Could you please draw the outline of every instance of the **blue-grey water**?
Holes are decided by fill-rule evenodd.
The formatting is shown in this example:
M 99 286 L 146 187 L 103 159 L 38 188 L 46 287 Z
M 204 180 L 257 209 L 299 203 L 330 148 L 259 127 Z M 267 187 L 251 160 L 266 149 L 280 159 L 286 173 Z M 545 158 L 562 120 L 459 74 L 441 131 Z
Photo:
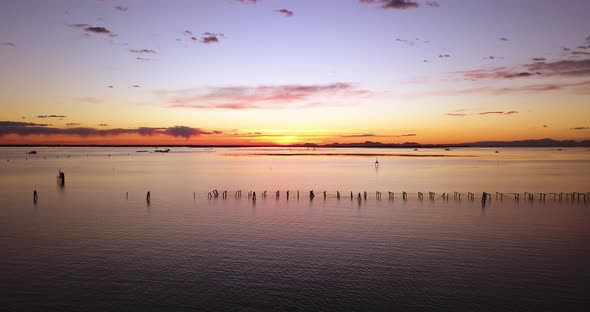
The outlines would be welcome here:
M 143 148 L 34 148 L 0 148 L 0 306 L 9 311 L 136 311 L 157 310 L 186 311 L 374 311 L 378 310 L 419 311 L 585 311 L 590 301 L 590 201 L 552 198 L 525 200 L 523 193 L 590 192 L 590 152 L 585 149 L 499 149 L 418 150 L 356 149 L 305 150 L 273 149 L 203 149 L 173 148 L 170 153 L 135 153 Z M 206 197 L 212 189 L 228 190 L 228 199 Z M 55 179 L 59 169 L 66 173 L 66 187 L 60 187 Z M 493 194 L 483 207 L 480 198 L 483 191 Z M 356 193 L 368 191 L 368 200 L 357 201 Z M 257 191 L 257 202 L 247 199 L 249 190 Z M 467 192 L 477 193 L 475 201 L 467 200 Z M 507 194 L 503 200 L 495 198 L 495 191 Z M 385 193 L 380 201 L 375 198 L 375 190 Z M 38 203 L 33 203 L 33 189 L 39 193 Z M 454 191 L 462 193 L 461 202 L 453 198 Z M 407 201 L 401 199 L 401 191 L 410 192 Z M 452 194 L 448 201 L 439 197 L 443 192 Z M 317 196 L 310 202 L 308 192 L 313 189 Z M 429 190 L 437 194 L 434 200 L 427 199 Z M 518 203 L 510 192 L 522 193 Z M 387 191 L 396 192 L 393 201 L 388 199 Z M 418 200 L 417 191 L 426 193 L 423 201 Z M 25 155 L 31 149 L 38 150 L 38 155 Z M 235 191 L 242 189 L 242 198 L 235 198 Z M 151 191 L 151 201 L 146 203 L 146 192 Z M 276 189 L 281 191 L 279 200 L 274 197 Z M 268 198 L 259 197 L 267 189 Z M 343 198 L 335 198 L 338 189 Z

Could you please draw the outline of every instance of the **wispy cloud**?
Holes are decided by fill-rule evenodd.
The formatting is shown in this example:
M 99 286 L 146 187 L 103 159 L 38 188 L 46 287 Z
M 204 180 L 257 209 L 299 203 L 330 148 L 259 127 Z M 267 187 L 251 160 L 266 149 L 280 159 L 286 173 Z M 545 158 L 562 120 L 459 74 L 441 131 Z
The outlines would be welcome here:
M 359 134 L 341 135 L 338 137 L 343 138 L 355 138 L 374 137 L 387 137 L 391 138 L 410 137 L 414 137 L 418 135 L 414 133 L 401 134 L 387 135 L 380 135 L 369 133 L 365 133 L 367 134 Z
M 74 135 L 83 137 L 94 136 L 105 136 L 128 135 L 135 134 L 143 136 L 163 135 L 175 137 L 181 137 L 187 139 L 194 136 L 211 135 L 221 134 L 221 131 L 206 131 L 199 128 L 195 128 L 184 126 L 178 126 L 159 128 L 148 127 L 130 128 L 99 129 L 86 127 L 64 128 L 51 127 L 49 124 L 43 124 L 24 122 L 4 121 L 0 121 L 0 136 L 11 135 L 19 135 L 23 136 L 36 135 Z M 72 123 L 67 126 L 74 126 L 79 124 Z
M 342 135 L 338 137 L 343 138 L 357 138 L 370 137 L 374 137 L 378 136 L 375 134 L 352 134 L 350 135 Z
M 569 129 L 571 130 L 590 130 L 590 127 L 580 126 L 582 127 L 573 127 Z
M 17 47 L 15 46 L 17 45 L 12 42 L 3 42 L 1 43 L 0 44 L 0 45 L 4 46 L 15 47 Z
M 462 71 L 452 72 L 451 75 L 457 75 L 461 76 L 466 79 L 496 79 L 515 78 L 519 78 L 528 77 L 536 75 L 541 73 L 534 73 L 526 71 L 517 71 L 503 67 L 497 67 L 499 68 L 485 69 L 481 69 Z
M 291 11 L 287 9 L 282 9 L 275 11 L 285 16 L 290 17 L 294 15 L 295 14 Z
M 454 111 L 456 112 L 451 112 L 446 114 L 447 116 L 456 117 L 476 116 L 495 115 L 512 115 L 520 113 L 517 111 L 490 111 L 476 112 L 470 113 L 466 112 L 462 112 Z M 463 111 L 465 110 L 460 110 Z
M 267 85 L 251 87 L 243 86 L 198 89 L 167 92 L 163 95 L 173 98 L 169 101 L 171 107 L 198 108 L 204 109 L 208 108 L 229 109 L 276 108 L 283 108 L 290 107 L 295 108 L 310 107 L 318 105 L 316 99 L 320 98 L 324 100 L 335 97 L 341 97 L 360 96 L 368 94 L 368 91 L 355 88 L 351 83 L 334 83 L 333 84 L 317 85 Z
M 114 9 L 121 12 L 126 12 L 128 11 L 128 7 L 120 5 L 116 6 L 115 5 Z
M 36 117 L 38 118 L 42 118 L 40 119 L 49 118 L 65 118 L 68 116 L 62 115 L 57 115 L 51 114 L 53 115 L 40 115 Z
M 564 60 L 553 62 L 536 63 L 528 64 L 524 65 L 529 71 L 538 72 L 542 72 L 544 76 L 560 76 L 575 77 L 590 76 L 590 59 L 582 59 L 578 60 Z
M 102 34 L 107 35 L 113 37 L 117 36 L 116 34 L 104 27 L 100 26 L 93 26 L 86 24 L 67 24 L 67 26 L 72 28 L 81 29 L 87 33 L 87 34 L 91 33 L 96 34 Z
M 257 0 L 235 0 L 238 2 L 244 4 L 256 4 L 257 2 Z
M 156 51 L 149 49 L 131 49 L 128 51 L 132 53 L 145 54 L 156 54 Z
M 419 6 L 420 5 L 416 2 L 411 0 L 358 0 L 362 3 L 367 4 L 379 4 L 379 7 L 383 9 L 392 9 L 403 10 L 407 9 L 418 8 Z M 434 3 L 433 1 L 430 2 Z M 435 5 L 430 5 L 433 6 Z

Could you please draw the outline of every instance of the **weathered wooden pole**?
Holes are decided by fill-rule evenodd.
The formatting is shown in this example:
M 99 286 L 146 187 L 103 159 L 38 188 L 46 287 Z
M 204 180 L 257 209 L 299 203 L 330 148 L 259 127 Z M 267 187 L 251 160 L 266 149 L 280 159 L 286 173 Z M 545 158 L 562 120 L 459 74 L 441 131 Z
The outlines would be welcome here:
M 35 205 L 38 201 L 38 195 L 37 190 L 34 190 L 33 194 L 33 198 Z
M 149 203 L 151 200 L 151 193 L 149 190 L 146 195 L 146 201 Z

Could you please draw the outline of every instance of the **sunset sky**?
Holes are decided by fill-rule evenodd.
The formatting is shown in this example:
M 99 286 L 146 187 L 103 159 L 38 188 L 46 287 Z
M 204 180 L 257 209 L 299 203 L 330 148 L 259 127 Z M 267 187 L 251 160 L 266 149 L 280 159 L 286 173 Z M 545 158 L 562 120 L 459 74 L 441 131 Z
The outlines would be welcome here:
M 456 143 L 490 140 L 513 140 L 546 138 L 584 140 L 590 137 L 590 0 L 497 0 L 435 0 L 314 0 L 82 1 L 15 1 L 0 1 L 0 144 L 282 144 L 380 141 L 386 143 Z

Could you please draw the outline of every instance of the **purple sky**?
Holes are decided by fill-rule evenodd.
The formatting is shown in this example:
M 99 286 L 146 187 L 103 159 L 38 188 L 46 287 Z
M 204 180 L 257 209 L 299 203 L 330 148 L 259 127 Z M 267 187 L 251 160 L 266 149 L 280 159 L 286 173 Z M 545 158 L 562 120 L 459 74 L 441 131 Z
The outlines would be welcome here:
M 115 127 L 165 127 L 179 125 L 223 131 L 278 133 L 293 136 L 304 132 L 324 135 L 368 133 L 389 136 L 385 141 L 394 141 L 400 133 L 417 133 L 416 141 L 428 142 L 507 138 L 511 130 L 514 138 L 547 137 L 589 139 L 588 127 L 590 83 L 590 1 L 577 0 L 555 1 L 475 1 L 443 0 L 435 1 L 328 0 L 318 1 L 257 0 L 145 1 L 7 1 L 0 2 L 0 104 L 3 121 L 36 120 L 36 116 L 54 114 L 68 116 L 51 124 L 63 128 L 69 123 L 93 127 L 104 124 Z M 465 136 L 465 128 L 471 129 L 474 137 Z M 498 125 L 507 132 L 497 131 Z

